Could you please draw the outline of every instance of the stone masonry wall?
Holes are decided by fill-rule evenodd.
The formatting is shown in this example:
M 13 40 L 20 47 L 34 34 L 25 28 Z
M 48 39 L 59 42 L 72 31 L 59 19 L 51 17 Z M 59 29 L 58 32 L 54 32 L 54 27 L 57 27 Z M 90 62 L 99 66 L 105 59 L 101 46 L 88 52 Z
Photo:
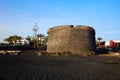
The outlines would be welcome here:
M 57 26 L 49 29 L 48 32 L 48 43 L 47 52 L 49 53 L 53 53 L 53 52 L 55 53 L 56 52 L 65 54 L 62 52 L 71 52 L 69 53 L 80 55 L 91 54 L 91 52 L 95 52 L 96 50 L 95 35 L 95 30 L 91 27 L 88 26 L 78 25 L 75 27 L 72 25 L 65 25 L 61 26 Z

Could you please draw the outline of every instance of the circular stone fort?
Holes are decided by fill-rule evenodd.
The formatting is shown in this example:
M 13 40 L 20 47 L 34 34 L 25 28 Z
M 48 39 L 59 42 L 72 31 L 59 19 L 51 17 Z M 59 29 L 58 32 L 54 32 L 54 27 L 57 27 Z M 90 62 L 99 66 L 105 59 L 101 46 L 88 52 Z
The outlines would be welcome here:
M 64 54 L 66 52 L 70 53 L 74 55 L 90 55 L 95 53 L 96 51 L 95 33 L 95 31 L 92 27 L 80 25 L 75 26 L 75 27 L 72 25 L 63 25 L 61 26 L 56 26 L 52 28 L 48 29 L 48 42 L 47 51 L 49 54 L 52 53 L 57 53 Z

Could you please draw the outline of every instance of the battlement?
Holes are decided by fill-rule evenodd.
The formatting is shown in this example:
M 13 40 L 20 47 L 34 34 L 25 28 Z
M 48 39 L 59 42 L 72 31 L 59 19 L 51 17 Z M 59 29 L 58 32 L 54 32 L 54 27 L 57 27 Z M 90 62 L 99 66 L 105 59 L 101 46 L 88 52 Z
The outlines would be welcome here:
M 61 26 L 56 26 L 52 28 L 48 29 L 48 33 L 51 31 L 56 30 L 60 30 L 63 29 L 61 30 L 66 29 L 74 29 L 87 31 L 95 31 L 92 27 L 83 25 L 75 25 L 77 26 L 71 25 L 59 25 Z

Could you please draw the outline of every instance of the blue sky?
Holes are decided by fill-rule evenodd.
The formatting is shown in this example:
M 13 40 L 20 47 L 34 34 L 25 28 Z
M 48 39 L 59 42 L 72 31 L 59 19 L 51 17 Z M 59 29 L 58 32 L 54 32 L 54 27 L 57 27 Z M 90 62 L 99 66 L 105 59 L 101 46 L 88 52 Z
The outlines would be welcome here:
M 32 36 L 33 36 L 33 32 L 32 30 L 35 23 L 39 24 L 38 25 L 39 30 L 38 33 L 41 33 L 47 36 L 47 32 L 48 28 L 50 28 L 54 26 L 61 25 L 85 25 L 93 27 L 96 31 L 96 38 L 98 37 L 102 37 L 104 41 L 105 40 L 112 40 L 110 39 L 116 40 L 120 40 L 120 4 L 120 0 L 0 0 L 0 40 L 1 40 L 8 37 L 12 35 L 18 35 L 23 37 Z

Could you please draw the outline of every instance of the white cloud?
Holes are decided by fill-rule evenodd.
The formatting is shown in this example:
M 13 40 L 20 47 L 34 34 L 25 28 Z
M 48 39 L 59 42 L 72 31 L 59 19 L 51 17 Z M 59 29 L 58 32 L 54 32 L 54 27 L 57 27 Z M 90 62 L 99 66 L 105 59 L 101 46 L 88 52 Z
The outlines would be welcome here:
M 120 34 L 120 31 L 116 30 L 111 30 L 113 31 L 107 31 L 103 33 L 105 34 Z

